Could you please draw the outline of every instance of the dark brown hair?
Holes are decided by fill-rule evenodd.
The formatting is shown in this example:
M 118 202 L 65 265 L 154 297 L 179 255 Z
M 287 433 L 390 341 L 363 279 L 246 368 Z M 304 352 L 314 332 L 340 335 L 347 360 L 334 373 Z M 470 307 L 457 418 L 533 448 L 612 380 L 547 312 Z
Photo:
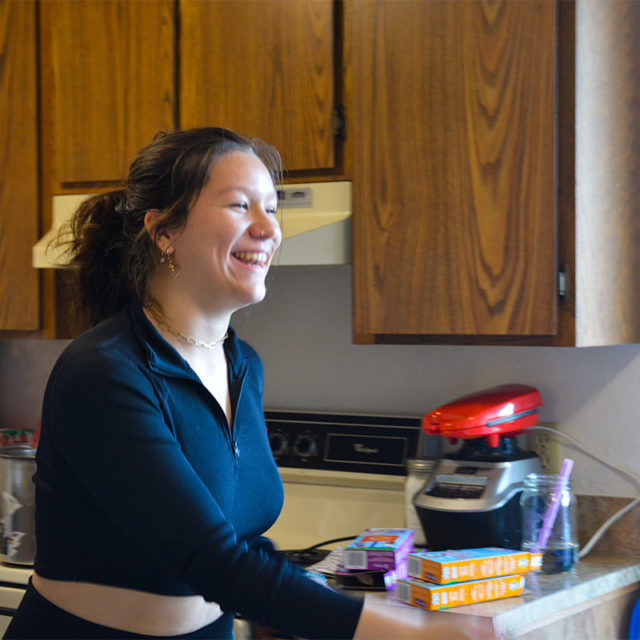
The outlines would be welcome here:
M 125 188 L 92 196 L 82 203 L 57 242 L 66 246 L 71 256 L 70 266 L 77 276 L 78 301 L 87 321 L 94 324 L 118 311 L 134 299 L 147 303 L 149 276 L 157 266 L 160 257 L 152 235 L 165 230 L 178 230 L 184 227 L 189 210 L 208 180 L 211 167 L 224 154 L 234 151 L 253 153 L 266 165 L 276 186 L 282 182 L 282 168 L 279 154 L 274 148 L 258 140 L 246 138 L 222 128 L 209 127 L 158 134 L 153 141 L 142 149 L 131 165 Z M 145 227 L 144 216 L 150 210 L 160 211 L 150 235 Z

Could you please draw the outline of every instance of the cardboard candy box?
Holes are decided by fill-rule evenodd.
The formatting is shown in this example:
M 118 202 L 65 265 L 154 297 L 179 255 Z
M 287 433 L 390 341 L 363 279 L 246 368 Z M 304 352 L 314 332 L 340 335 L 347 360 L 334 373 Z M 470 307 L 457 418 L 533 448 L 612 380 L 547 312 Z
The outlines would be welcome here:
M 370 571 L 374 570 L 383 571 L 398 569 L 406 562 L 407 557 L 413 546 L 414 531 L 410 529 L 388 529 L 378 528 L 376 529 L 367 529 L 346 547 L 343 552 L 343 564 L 345 569 L 350 570 Z
M 409 576 L 434 583 L 445 584 L 518 574 L 524 574 L 540 567 L 541 555 L 522 551 L 490 547 L 433 552 L 418 552 L 410 553 L 407 559 Z
M 430 583 L 422 580 L 409 578 L 399 580 L 396 585 L 395 597 L 400 601 L 415 606 L 430 610 L 434 610 L 504 598 L 520 595 L 524 588 L 524 577 L 520 575 L 512 575 L 446 585 Z

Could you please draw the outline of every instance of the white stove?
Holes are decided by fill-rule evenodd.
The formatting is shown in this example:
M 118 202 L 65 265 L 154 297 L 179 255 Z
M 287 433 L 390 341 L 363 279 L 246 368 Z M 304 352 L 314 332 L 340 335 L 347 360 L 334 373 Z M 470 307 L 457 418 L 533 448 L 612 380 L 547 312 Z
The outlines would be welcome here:
M 405 526 L 405 484 L 407 459 L 419 455 L 436 455 L 433 451 L 425 452 L 425 448 L 439 446 L 439 439 L 423 436 L 419 419 L 411 417 L 334 414 L 286 411 L 265 411 L 272 450 L 282 477 L 285 495 L 284 507 L 278 521 L 265 535 L 273 540 L 279 549 L 287 551 L 304 549 L 318 545 L 327 550 L 347 543 L 340 538 L 353 538 L 368 528 L 396 528 Z
M 29 579 L 33 572 L 33 568 L 29 566 L 11 565 L 0 563 L 0 636 L 3 635 L 25 592 Z

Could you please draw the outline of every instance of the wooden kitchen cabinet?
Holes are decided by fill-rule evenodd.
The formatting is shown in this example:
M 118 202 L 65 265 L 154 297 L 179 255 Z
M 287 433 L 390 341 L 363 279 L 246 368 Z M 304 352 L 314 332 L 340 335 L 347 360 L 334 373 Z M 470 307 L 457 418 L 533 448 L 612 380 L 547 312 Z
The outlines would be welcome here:
M 339 16 L 332 0 L 207 0 L 155 0 L 146 3 L 135 0 L 46 0 L 40 9 L 41 57 L 44 119 L 43 126 L 50 175 L 56 192 L 108 185 L 122 181 L 135 154 L 157 131 L 200 126 L 224 126 L 265 140 L 279 148 L 290 171 L 335 171 L 341 157 L 334 131 L 337 101 L 341 94 L 337 81 Z
M 339 142 L 334 134 L 334 120 L 340 95 L 337 44 L 339 25 L 336 4 L 330 0 L 217 0 L 180 0 L 180 121 L 183 128 L 211 125 L 222 126 L 244 134 L 261 138 L 280 150 L 288 171 L 324 172 L 339 169 Z
M 39 281 L 37 273 L 31 266 L 31 247 L 38 238 L 38 212 L 37 97 L 36 46 L 36 6 L 34 0 L 4 0 L 0 5 L 0 115 L 4 125 L 0 130 L 0 251 L 0 331 L 36 331 L 40 326 Z
M 347 39 L 351 52 L 353 86 L 350 133 L 358 141 L 353 147 L 353 313 L 354 342 L 576 345 L 580 346 L 640 342 L 640 180 L 640 3 L 630 0 L 526 0 L 430 0 L 346 0 Z
M 40 83 L 40 144 L 41 214 L 43 231 L 50 229 L 52 220 L 52 195 L 67 192 L 85 193 L 115 187 L 125 179 L 131 162 L 141 147 L 149 142 L 159 130 L 175 130 L 177 112 L 175 78 L 176 5 L 173 0 L 134 1 L 130 0 L 46 0 L 39 3 Z M 42 272 L 42 330 L 47 338 L 72 338 L 87 327 L 78 323 L 68 276 L 64 271 L 47 269 Z
M 175 129 L 175 6 L 172 0 L 141 2 L 126 0 L 47 0 L 40 3 L 40 57 L 42 86 L 44 186 L 57 192 L 70 188 L 95 187 L 123 180 L 127 175 L 129 164 L 142 146 L 150 141 L 157 131 Z

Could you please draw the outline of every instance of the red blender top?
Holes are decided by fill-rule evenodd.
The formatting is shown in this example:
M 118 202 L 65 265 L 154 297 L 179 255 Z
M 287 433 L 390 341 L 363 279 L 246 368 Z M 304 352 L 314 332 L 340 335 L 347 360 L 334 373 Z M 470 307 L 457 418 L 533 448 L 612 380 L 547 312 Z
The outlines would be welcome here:
M 468 439 L 484 437 L 490 447 L 498 447 L 501 435 L 515 436 L 528 427 L 538 424 L 538 413 L 537 408 L 543 404 L 539 391 L 532 387 L 521 384 L 505 384 L 461 397 L 427 414 L 422 421 L 423 430 L 430 435 L 439 435 L 447 437 L 452 444 L 459 438 Z

